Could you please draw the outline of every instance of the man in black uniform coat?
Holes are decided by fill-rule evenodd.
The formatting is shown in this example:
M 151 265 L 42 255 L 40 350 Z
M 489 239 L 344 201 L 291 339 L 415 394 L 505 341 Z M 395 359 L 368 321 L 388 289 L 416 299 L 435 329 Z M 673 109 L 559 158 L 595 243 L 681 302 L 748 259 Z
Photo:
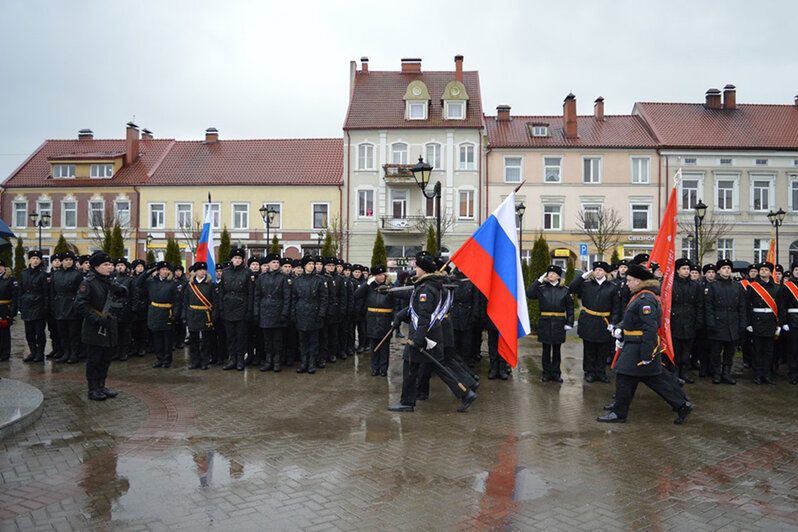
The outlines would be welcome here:
M 675 363 L 677 367 L 678 377 L 687 383 L 695 383 L 689 372 L 691 365 L 691 350 L 698 330 L 701 326 L 703 321 L 703 289 L 699 282 L 691 279 L 691 266 L 688 258 L 680 258 L 675 261 L 675 269 L 672 293 L 671 324 L 671 332 L 673 344 Z
M 705 288 L 706 292 L 704 296 L 705 320 L 705 329 L 711 349 L 712 383 L 717 384 L 724 383 L 732 385 L 737 384 L 731 374 L 737 343 L 740 338 L 741 332 L 747 325 L 747 316 L 745 291 L 742 286 L 731 277 L 732 269 L 732 262 L 727 259 L 720 259 L 717 263 L 718 277 Z
M 188 369 L 209 369 L 212 350 L 215 349 L 216 339 L 213 328 L 218 320 L 218 293 L 217 286 L 207 273 L 207 263 L 200 261 L 193 264 L 189 269 L 191 278 L 183 290 L 183 298 L 182 313 L 189 332 L 189 355 L 190 363 Z
M 743 365 L 744 369 L 748 369 L 752 367 L 753 354 L 754 350 L 753 343 L 753 335 L 747 328 L 742 331 L 741 346 L 743 357 Z M 749 264 L 742 272 L 744 277 L 740 282 L 743 287 L 747 292 L 751 282 L 755 281 L 758 276 L 758 264 Z
M 44 360 L 46 343 L 45 328 L 49 310 L 49 288 L 50 280 L 42 265 L 42 253 L 38 250 L 29 250 L 28 255 L 28 266 L 22 271 L 20 280 L 19 295 L 21 317 L 25 324 L 25 334 L 30 352 L 30 356 L 24 358 L 24 362 L 40 362 Z
M 696 327 L 696 334 L 691 351 L 691 368 L 699 367 L 699 377 L 708 377 L 712 375 L 712 365 L 711 361 L 712 343 L 708 340 L 706 327 L 704 321 Z M 709 263 L 702 267 L 703 276 L 699 281 L 702 288 L 702 306 L 710 284 L 716 280 L 716 265 Z M 707 312 L 704 310 L 703 315 Z
M 363 301 L 366 309 L 366 334 L 370 340 L 371 364 L 371 376 L 387 376 L 389 360 L 390 339 L 386 340 L 377 352 L 376 346 L 392 327 L 393 318 L 394 296 L 382 287 L 387 288 L 386 266 L 379 264 L 373 267 L 371 276 L 356 289 L 354 296 L 356 301 Z M 365 338 L 361 338 L 360 342 L 365 342 Z
M 342 316 L 343 331 L 346 333 L 341 336 L 341 351 L 343 359 L 354 355 L 355 321 L 354 313 L 355 309 L 354 299 L 355 283 L 351 276 L 352 272 L 352 265 L 346 262 L 341 262 L 339 266 L 341 278 L 344 286 L 344 292 L 346 296 L 346 308 Z
M 561 346 L 566 340 L 566 332 L 572 328 L 574 320 L 574 302 L 568 288 L 561 283 L 562 268 L 556 265 L 550 265 L 545 273 L 531 284 L 527 290 L 527 297 L 538 300 L 540 305 L 540 316 L 538 328 L 538 338 L 542 345 L 542 382 L 552 381 L 562 383 L 561 370 Z
M 18 298 L 19 284 L 12 274 L 12 270 L 0 259 L 0 361 L 5 361 L 9 360 L 11 351 L 11 339 L 10 328 L 18 311 Z
M 74 363 L 78 362 L 81 345 L 81 331 L 82 319 L 74 305 L 79 286 L 84 277 L 74 266 L 74 254 L 70 251 L 61 252 L 62 264 L 61 268 L 52 272 L 51 285 L 51 313 L 55 321 L 62 347 L 63 353 L 55 362 L 61 363 L 65 362 Z
M 264 359 L 260 371 L 281 371 L 281 357 L 283 353 L 285 330 L 290 318 L 291 288 L 288 277 L 280 270 L 280 257 L 276 254 L 267 254 L 264 263 L 268 265 L 268 272 L 260 274 L 255 281 L 254 296 L 254 317 L 260 332 L 262 343 L 258 350 L 263 352 Z
M 293 323 L 295 323 L 298 334 L 298 341 L 301 363 L 295 372 L 312 374 L 316 373 L 316 366 L 320 351 L 319 333 L 324 327 L 324 320 L 328 307 L 327 299 L 328 293 L 324 278 L 316 273 L 314 257 L 304 256 L 300 263 L 303 269 L 303 274 L 295 278 L 292 283 L 291 292 L 292 299 L 290 309 Z
M 86 348 L 87 357 L 86 364 L 86 375 L 88 386 L 88 396 L 90 400 L 100 401 L 117 396 L 117 392 L 107 388 L 105 382 L 110 364 L 117 346 L 117 318 L 114 311 L 120 301 L 127 295 L 124 287 L 115 282 L 111 275 L 114 268 L 111 258 L 102 252 L 97 252 L 89 259 L 92 270 L 80 284 L 75 301 L 75 306 L 79 315 L 83 318 L 81 330 L 81 339 Z
M 51 344 L 51 352 L 46 355 L 46 359 L 58 359 L 63 357 L 64 351 L 61 338 L 59 334 L 59 329 L 52 311 L 54 311 L 50 305 L 47 321 L 47 330 L 48 328 Z M 51 255 L 50 260 L 50 270 L 47 275 L 51 281 L 55 272 L 60 271 L 61 267 L 61 253 L 56 253 Z
M 264 341 L 261 329 L 258 324 L 258 319 L 253 315 L 248 319 L 247 326 L 248 339 L 247 350 L 246 365 L 266 365 L 263 349 Z M 265 260 L 257 256 L 251 256 L 247 261 L 247 267 L 250 272 L 250 278 L 253 285 L 253 293 L 258 279 L 261 274 L 263 265 L 263 271 L 269 270 Z M 253 314 L 255 308 L 253 303 Z
M 182 349 L 185 347 L 186 333 L 186 324 L 184 318 L 182 316 L 174 316 L 174 336 L 173 340 L 175 349 Z M 184 269 L 182 265 L 179 264 L 174 267 L 173 276 L 174 274 L 174 281 L 184 289 L 186 286 L 188 281 L 185 275 Z
M 593 263 L 592 270 L 584 272 L 582 276 L 576 277 L 569 286 L 570 292 L 578 296 L 583 304 L 578 323 L 578 335 L 583 341 L 583 369 L 586 382 L 609 382 L 605 369 L 608 354 L 612 351 L 613 339 L 611 333 L 614 324 L 620 321 L 620 302 L 617 287 L 608 281 L 607 274 L 610 268 L 606 262 L 598 261 Z
M 782 334 L 787 336 L 781 340 L 787 344 L 787 360 L 789 371 L 789 382 L 794 385 L 798 383 L 798 262 L 794 262 L 791 266 L 790 271 L 790 276 L 784 279 L 782 291 L 783 301 L 781 307 L 782 311 Z
M 326 347 L 326 362 L 331 363 L 335 363 L 340 354 L 339 331 L 342 312 L 346 304 L 346 299 L 343 290 L 343 284 L 339 277 L 335 272 L 337 260 L 333 257 L 324 257 L 323 262 L 324 277 L 328 294 L 328 310 L 325 317 L 327 346 Z M 321 350 L 324 351 L 324 345 Z
M 116 261 L 115 268 L 116 272 L 115 279 L 118 284 L 126 287 L 128 296 L 125 299 L 123 307 L 118 311 L 119 361 L 125 361 L 131 356 L 136 355 L 133 339 L 133 330 L 135 319 L 135 314 L 134 310 L 135 300 L 133 296 L 133 285 L 134 279 L 130 270 L 130 265 L 125 258 L 121 258 Z
M 175 282 L 170 264 L 165 261 L 159 261 L 143 275 L 136 280 L 137 285 L 143 288 L 149 302 L 147 318 L 147 325 L 152 334 L 156 361 L 151 367 L 155 368 L 170 368 L 172 361 L 174 322 L 175 317 L 180 315 L 182 300 L 182 285 Z
M 621 423 L 625 421 L 638 384 L 642 382 L 663 398 L 678 413 L 674 424 L 682 424 L 695 406 L 689 401 L 675 379 L 664 373 L 661 356 L 662 348 L 659 341 L 658 330 L 662 317 L 662 310 L 658 296 L 659 286 L 652 273 L 640 265 L 634 264 L 629 267 L 627 275 L 627 285 L 632 296 L 625 311 L 623 320 L 614 331 L 613 335 L 617 340 L 616 345 L 620 350 L 612 369 L 616 374 L 616 388 L 615 401 L 606 407 L 612 409 L 609 413 L 596 419 L 600 422 Z
M 357 346 L 356 351 L 358 354 L 364 352 L 369 343 L 366 330 L 366 309 L 364 297 L 354 297 L 354 293 L 356 293 L 358 288 L 367 281 L 364 271 L 363 266 L 355 263 L 352 267 L 352 280 L 354 288 L 353 297 L 353 314 L 354 324 L 357 340 Z
M 775 265 L 769 262 L 764 262 L 759 265 L 759 277 L 751 282 L 746 293 L 748 320 L 747 331 L 752 334 L 754 351 L 752 360 L 755 376 L 753 382 L 758 385 L 763 383 L 768 384 L 775 384 L 772 378 L 772 369 L 774 350 L 774 337 L 780 335 L 779 317 L 780 312 L 778 305 L 782 302 L 782 298 L 780 286 L 775 284 L 771 277 Z
M 146 354 L 148 341 L 147 318 L 147 306 L 146 293 L 143 289 L 139 290 L 138 285 L 134 281 L 145 272 L 145 260 L 137 259 L 130 262 L 131 277 L 134 282 L 131 283 L 132 291 L 128 294 L 131 306 L 132 318 L 133 322 L 132 329 L 132 352 L 137 356 L 142 357 Z
M 229 361 L 222 369 L 227 370 L 235 369 L 242 372 L 245 368 L 245 354 L 247 350 L 248 338 L 247 324 L 252 315 L 254 288 L 252 273 L 244 266 L 245 252 L 242 248 L 231 249 L 229 266 L 225 268 L 219 285 L 220 299 L 220 314 L 223 319 L 229 354 Z
M 478 353 L 482 335 L 482 315 L 481 294 L 472 282 L 459 269 L 454 272 L 456 287 L 453 291 L 453 300 L 450 312 L 454 331 L 454 353 L 466 365 L 473 364 L 474 358 Z M 489 377 L 494 379 L 498 377 L 500 372 L 499 361 L 495 364 L 491 363 Z M 502 370 L 505 376 L 504 366 L 501 366 Z M 480 336 L 478 341 L 476 335 Z

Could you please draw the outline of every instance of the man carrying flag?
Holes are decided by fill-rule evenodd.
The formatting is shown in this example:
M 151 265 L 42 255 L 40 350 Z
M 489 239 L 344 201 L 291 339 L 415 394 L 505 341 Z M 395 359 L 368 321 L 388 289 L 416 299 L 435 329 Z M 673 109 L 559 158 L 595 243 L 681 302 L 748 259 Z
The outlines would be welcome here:
M 196 253 L 195 261 L 205 263 L 207 273 L 214 283 L 217 281 L 216 276 L 216 269 L 213 254 L 214 243 L 213 228 L 213 213 L 210 194 L 206 206 L 206 214 Z

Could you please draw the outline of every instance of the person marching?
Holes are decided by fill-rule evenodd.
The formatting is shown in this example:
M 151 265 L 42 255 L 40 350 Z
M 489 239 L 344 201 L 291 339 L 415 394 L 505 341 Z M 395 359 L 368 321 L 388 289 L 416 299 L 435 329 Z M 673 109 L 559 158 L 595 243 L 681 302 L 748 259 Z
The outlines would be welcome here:
M 147 325 L 152 334 L 156 361 L 151 367 L 155 368 L 170 368 L 172 361 L 174 318 L 181 313 L 182 293 L 182 286 L 174 281 L 171 265 L 165 261 L 159 261 L 143 275 L 136 279 L 137 284 L 147 295 L 149 303 Z
M 798 262 L 794 262 L 791 266 L 790 271 L 790 276 L 784 279 L 782 293 L 783 297 L 782 312 L 782 329 L 786 336 L 782 341 L 786 341 L 787 351 L 787 359 L 789 374 L 789 382 L 793 385 L 798 384 Z
M 11 352 L 11 338 L 10 329 L 14 319 L 18 311 L 19 299 L 18 295 L 19 287 L 17 280 L 13 277 L 11 268 L 6 265 L 4 261 L 0 260 L 0 361 L 5 361 L 9 360 Z
M 183 319 L 189 331 L 189 370 L 197 369 L 208 370 L 211 362 L 211 355 L 216 343 L 214 328 L 215 324 L 218 320 L 218 287 L 207 273 L 207 262 L 200 261 L 195 263 L 189 268 L 190 278 L 183 291 L 184 298 L 182 308 Z
M 750 283 L 746 293 L 748 320 L 747 331 L 753 335 L 753 367 L 755 375 L 753 380 L 754 384 L 775 384 L 772 378 L 774 347 L 774 337 L 780 335 L 779 316 L 779 310 L 778 306 L 782 299 L 780 287 L 773 282 L 772 275 L 775 266 L 769 262 L 764 262 L 759 265 L 759 277 Z
M 679 378 L 686 383 L 695 383 L 694 379 L 690 376 L 689 371 L 691 367 L 691 350 L 697 334 L 697 330 L 701 328 L 703 320 L 703 289 L 699 281 L 695 281 L 690 277 L 693 271 L 688 258 L 680 258 L 675 261 L 675 269 L 672 293 L 671 326 L 675 363 Z
M 638 264 L 631 264 L 627 272 L 627 285 L 630 289 L 631 297 L 625 311 L 623 319 L 613 332 L 619 352 L 613 366 L 613 371 L 616 375 L 616 386 L 615 401 L 604 407 L 611 412 L 597 418 L 597 422 L 621 423 L 625 421 L 638 384 L 642 382 L 659 395 L 678 413 L 674 424 L 683 424 L 694 406 L 687 398 L 675 379 L 664 373 L 661 355 L 662 351 L 658 331 L 662 318 L 662 310 L 658 295 L 659 285 L 650 271 Z
M 264 372 L 269 371 L 280 372 L 284 345 L 285 328 L 290 320 L 291 286 L 288 277 L 280 270 L 280 257 L 276 254 L 267 254 L 264 263 L 268 265 L 268 272 L 259 274 L 255 283 L 253 312 L 256 323 L 260 330 L 261 344 L 258 348 L 258 352 L 262 354 L 263 362 L 259 369 Z
M 293 280 L 291 294 L 292 299 L 290 308 L 292 320 L 298 332 L 298 341 L 301 363 L 295 372 L 312 374 L 316 372 L 317 358 L 320 354 L 319 333 L 325 325 L 324 319 L 328 306 L 327 297 L 328 293 L 325 278 L 316 274 L 314 257 L 306 256 L 301 259 L 302 274 Z
M 38 250 L 29 250 L 28 255 L 28 266 L 21 272 L 19 291 L 19 297 L 21 317 L 25 324 L 25 335 L 30 352 L 29 356 L 24 358 L 23 362 L 40 362 L 44 360 L 46 341 L 45 330 L 46 322 L 49 311 L 49 290 L 50 278 L 44 270 L 42 262 L 42 253 Z
M 609 382 L 605 369 L 607 357 L 612 351 L 613 339 L 611 333 L 614 324 L 620 321 L 620 301 L 617 288 L 606 278 L 610 267 L 605 261 L 593 262 L 592 271 L 587 271 L 572 281 L 569 287 L 570 292 L 580 298 L 582 305 L 577 331 L 579 336 L 583 341 L 583 368 L 585 381 L 589 383 L 596 381 Z
M 740 338 L 741 332 L 747 325 L 746 294 L 743 286 L 732 279 L 732 262 L 727 259 L 720 259 L 716 264 L 718 274 L 715 280 L 706 287 L 706 292 L 704 296 L 705 320 L 707 338 L 711 346 L 710 359 L 712 370 L 712 379 L 713 385 L 723 383 L 732 385 L 737 384 L 731 374 L 737 343 Z
M 230 265 L 223 270 L 223 274 L 219 283 L 220 301 L 220 315 L 224 321 L 224 328 L 228 346 L 229 360 L 222 370 L 230 370 L 235 369 L 242 372 L 245 368 L 245 355 L 248 345 L 247 325 L 252 315 L 254 287 L 252 273 L 244 266 L 245 251 L 241 248 L 235 248 L 230 251 Z
M 542 276 L 533 282 L 527 290 L 527 297 L 539 300 L 540 308 L 540 316 L 538 330 L 538 339 L 543 344 L 542 351 L 542 382 L 552 381 L 562 383 L 561 372 L 561 345 L 566 341 L 566 331 L 572 329 L 574 320 L 574 304 L 569 289 L 561 283 L 562 268 L 555 265 L 550 265 Z
M 81 345 L 81 327 L 82 319 L 74 305 L 79 286 L 84 277 L 74 266 L 74 254 L 70 251 L 61 252 L 62 268 L 52 272 L 51 293 L 51 309 L 63 350 L 60 358 L 54 360 L 58 363 L 68 362 L 77 363 Z
M 360 339 L 362 345 L 365 341 L 365 337 L 369 337 L 371 358 L 371 376 L 387 376 L 389 360 L 390 339 L 385 341 L 377 352 L 376 347 L 392 327 L 394 303 L 394 296 L 385 289 L 389 286 L 386 282 L 387 278 L 385 265 L 377 264 L 372 269 L 371 275 L 366 282 L 362 283 L 354 293 L 355 301 L 363 301 L 366 311 L 366 317 L 365 321 L 366 335 Z

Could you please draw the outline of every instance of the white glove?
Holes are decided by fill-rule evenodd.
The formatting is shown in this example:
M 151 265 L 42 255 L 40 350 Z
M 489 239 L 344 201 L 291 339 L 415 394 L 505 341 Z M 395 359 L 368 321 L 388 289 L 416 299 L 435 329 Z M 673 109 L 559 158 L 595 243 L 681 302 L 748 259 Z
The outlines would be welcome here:
M 753 327 L 749 325 L 749 326 L 746 327 L 746 329 L 749 333 L 753 333 Z
M 782 328 L 783 331 L 788 332 L 790 331 L 790 328 L 788 324 L 785 324 Z
M 775 331 L 774 336 L 779 336 L 781 331 L 781 327 L 777 327 Z
M 564 328 L 567 331 L 572 330 L 573 327 L 569 325 L 565 325 Z
M 624 344 L 622 341 L 618 340 L 615 341 L 615 346 L 617 350 L 618 350 L 622 349 Z
M 608 324 L 607 327 L 607 331 L 611 333 L 614 333 L 615 326 L 611 324 Z
M 438 343 L 428 338 L 426 338 L 426 349 L 429 350 L 433 349 L 437 344 Z
M 589 271 L 590 270 L 586 271 L 582 274 L 582 278 L 586 280 L 589 278 L 592 273 L 593 272 Z
M 613 337 L 617 339 L 620 339 L 622 336 L 623 332 L 621 328 L 615 328 L 612 333 Z
M 547 277 L 547 273 L 545 273 L 539 277 L 538 282 L 542 283 L 545 282 L 545 281 Z
M 373 277 L 369 277 L 368 281 L 367 279 L 367 284 L 370 285 L 372 284 L 377 280 Z

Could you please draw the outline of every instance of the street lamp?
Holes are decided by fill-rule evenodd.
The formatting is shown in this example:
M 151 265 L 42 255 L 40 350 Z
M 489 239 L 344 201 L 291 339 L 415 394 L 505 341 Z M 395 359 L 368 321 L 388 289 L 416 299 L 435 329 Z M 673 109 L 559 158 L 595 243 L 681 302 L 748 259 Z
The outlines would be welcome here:
M 145 258 L 151 247 L 152 241 L 153 241 L 153 237 L 151 234 L 147 234 L 146 241 Z
M 775 262 L 777 265 L 779 262 L 779 228 L 783 223 L 786 213 L 782 208 L 780 208 L 775 214 L 772 210 L 768 213 L 767 217 L 771 224 L 776 230 Z
M 263 220 L 265 222 L 267 231 L 267 250 L 270 245 L 270 227 L 273 222 L 275 217 L 277 213 L 275 210 L 269 208 L 264 204 L 259 210 Z
M 707 207 L 700 198 L 695 206 L 695 215 L 694 219 L 695 225 L 695 254 L 696 262 L 700 268 L 701 266 L 701 262 L 699 252 L 699 237 L 701 224 L 704 217 L 706 213 Z
M 518 205 L 516 205 L 515 210 L 519 217 L 519 256 L 523 262 L 523 218 L 525 211 L 525 206 L 523 202 Z
M 428 199 L 435 198 L 436 204 L 436 244 L 437 256 L 440 257 L 441 253 L 441 186 L 440 181 L 435 182 L 432 196 L 427 195 L 426 190 L 433 168 L 432 166 L 424 162 L 422 156 L 419 156 L 418 162 L 410 170 L 417 184 L 420 188 L 424 197 Z
M 29 214 L 29 216 L 34 227 L 38 227 L 39 244 L 38 248 L 41 252 L 42 246 L 42 228 L 50 226 L 51 215 L 47 212 L 40 214 L 34 211 Z

